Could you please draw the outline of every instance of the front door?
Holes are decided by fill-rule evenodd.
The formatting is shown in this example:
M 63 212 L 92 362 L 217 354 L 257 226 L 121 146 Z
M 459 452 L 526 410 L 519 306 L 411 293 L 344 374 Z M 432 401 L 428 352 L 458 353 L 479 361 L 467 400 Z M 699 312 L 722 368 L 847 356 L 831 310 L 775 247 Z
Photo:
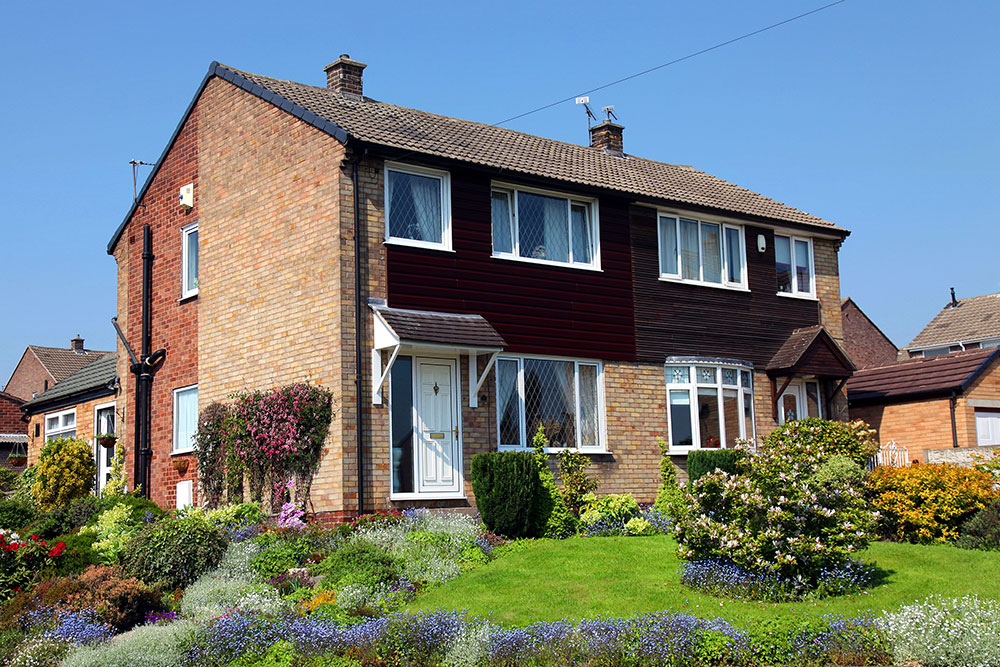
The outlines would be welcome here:
M 460 483 L 459 467 L 460 463 L 457 412 L 457 402 L 456 361 L 447 359 L 417 358 L 416 385 L 417 389 L 416 424 L 418 467 L 418 492 L 425 493 L 458 492 Z
M 823 417 L 822 410 L 822 405 L 819 382 L 812 379 L 803 381 L 799 380 L 791 382 L 779 398 L 778 406 L 779 410 L 779 423 L 812 417 Z
M 95 442 L 95 452 L 97 467 L 97 486 L 98 496 L 103 490 L 110 478 L 112 465 L 115 452 L 115 446 L 105 447 Z M 115 413 L 115 404 L 105 406 L 98 406 L 95 411 L 95 426 L 94 431 L 95 441 L 98 435 L 116 434 Z

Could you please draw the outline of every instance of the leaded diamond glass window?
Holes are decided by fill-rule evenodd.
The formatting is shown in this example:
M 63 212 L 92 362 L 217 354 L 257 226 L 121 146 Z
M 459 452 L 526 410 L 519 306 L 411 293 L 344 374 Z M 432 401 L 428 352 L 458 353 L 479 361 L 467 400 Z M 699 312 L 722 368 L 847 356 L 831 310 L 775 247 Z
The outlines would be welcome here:
M 407 166 L 387 166 L 385 174 L 386 186 L 386 216 L 387 238 L 419 245 L 447 247 L 450 242 L 447 238 L 450 217 L 447 173 Z
M 579 264 L 592 266 L 597 263 L 595 207 L 590 203 L 556 195 L 524 191 L 513 187 L 497 186 L 492 191 L 493 254 L 497 256 L 505 256 L 550 262 Z

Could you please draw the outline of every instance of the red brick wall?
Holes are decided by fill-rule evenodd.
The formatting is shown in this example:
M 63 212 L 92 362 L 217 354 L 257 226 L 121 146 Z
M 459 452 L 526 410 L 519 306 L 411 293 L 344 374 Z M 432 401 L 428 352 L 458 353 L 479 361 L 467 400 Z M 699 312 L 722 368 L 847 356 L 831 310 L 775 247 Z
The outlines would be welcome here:
M 193 479 L 197 490 L 197 472 L 193 454 L 181 455 L 190 460 L 189 470 L 182 477 L 171 466 L 173 431 L 173 389 L 198 383 L 197 346 L 198 324 L 198 296 L 181 301 L 182 228 L 198 220 L 198 107 L 192 112 L 155 176 L 115 249 L 115 256 L 119 266 L 119 320 L 133 349 L 138 352 L 141 347 L 142 264 L 143 225 L 150 224 L 154 253 L 152 303 L 152 350 L 166 349 L 166 358 L 154 376 L 152 402 L 152 499 L 165 508 L 173 508 L 176 502 L 176 485 L 179 480 Z M 133 467 L 134 442 L 135 376 L 119 365 L 124 386 L 126 417 L 123 436 L 127 447 L 127 469 L 131 478 Z M 179 207 L 178 196 L 180 187 L 193 182 L 195 186 L 195 207 L 189 210 Z M 127 359 L 124 349 L 119 349 L 119 359 Z
M 3 391 L 26 401 L 31 399 L 34 394 L 39 394 L 55 385 L 55 381 L 52 375 L 48 372 L 30 349 L 26 349 L 22 357 Z
M 27 423 L 22 420 L 22 414 L 21 406 L 24 401 L 17 397 L 0 391 L 0 433 L 5 434 L 27 433 Z
M 847 300 L 842 307 L 842 315 L 844 331 L 844 348 L 850 358 L 859 369 L 875 367 L 891 364 L 897 360 L 898 350 L 895 345 L 891 342 L 852 300 Z

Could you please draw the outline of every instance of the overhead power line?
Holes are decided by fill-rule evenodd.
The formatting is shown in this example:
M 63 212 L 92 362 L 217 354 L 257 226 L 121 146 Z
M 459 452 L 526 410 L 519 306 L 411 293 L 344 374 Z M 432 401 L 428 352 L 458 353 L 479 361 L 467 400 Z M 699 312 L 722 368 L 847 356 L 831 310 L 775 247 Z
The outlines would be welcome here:
M 695 57 L 773 29 L 846 2 L 846 0 L 836 0 L 836 1 L 756 30 L 700 50 L 670 61 L 624 77 L 611 82 L 561 99 L 503 120 L 493 124 L 498 126 L 509 122 L 550 108 L 575 99 L 610 87 L 650 73 Z

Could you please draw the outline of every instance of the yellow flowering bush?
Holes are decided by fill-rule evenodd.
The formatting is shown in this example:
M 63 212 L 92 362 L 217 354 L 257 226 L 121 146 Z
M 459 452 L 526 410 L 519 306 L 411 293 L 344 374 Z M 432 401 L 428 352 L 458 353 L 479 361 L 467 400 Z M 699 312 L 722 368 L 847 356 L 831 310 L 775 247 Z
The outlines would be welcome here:
M 958 538 L 960 525 L 978 510 L 986 506 L 997 494 L 993 487 L 993 479 L 987 472 L 951 464 L 923 464 L 900 468 L 880 466 L 870 474 L 869 487 L 873 503 L 882 515 L 884 528 L 889 535 L 899 540 L 917 543 L 946 542 Z
M 82 440 L 71 438 L 56 438 L 46 443 L 42 448 L 36 470 L 36 475 L 31 490 L 37 504 L 44 510 L 50 510 L 68 505 L 71 501 L 90 493 L 95 479 L 96 467 L 90 446 Z

